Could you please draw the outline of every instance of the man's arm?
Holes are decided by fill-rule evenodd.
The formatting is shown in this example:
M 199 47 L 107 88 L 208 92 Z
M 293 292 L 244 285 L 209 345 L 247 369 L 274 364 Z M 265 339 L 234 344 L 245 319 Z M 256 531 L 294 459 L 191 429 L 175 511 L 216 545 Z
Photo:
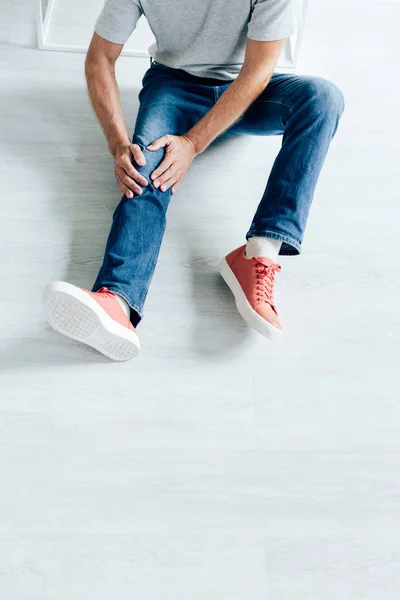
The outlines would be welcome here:
M 284 40 L 267 42 L 256 41 L 249 39 L 247 43 L 244 63 L 237 78 L 222 95 L 215 105 L 186 135 L 195 147 L 196 154 L 203 152 L 210 144 L 214 140 L 240 118 L 247 109 L 268 85 L 283 47 Z
M 133 158 L 139 166 L 147 163 L 139 146 L 131 143 L 123 118 L 119 91 L 115 75 L 115 65 L 124 45 L 111 42 L 94 33 L 87 55 L 85 63 L 85 71 L 89 95 L 94 109 L 108 142 L 109 149 L 115 160 L 114 171 L 121 193 L 132 199 L 134 194 L 142 194 L 142 189 L 140 185 L 145 186 L 149 183 L 132 165 Z
M 156 150 L 162 147 L 166 147 L 166 155 L 159 167 L 150 175 L 156 188 L 160 186 L 162 190 L 167 189 L 172 185 L 174 192 L 180 184 L 194 157 L 202 152 L 220 135 L 235 123 L 267 86 L 273 73 L 285 40 L 269 41 L 256 41 L 248 38 L 244 62 L 237 78 L 222 95 L 210 111 L 191 129 L 183 136 L 172 136 L 166 135 L 152 143 L 147 149 Z

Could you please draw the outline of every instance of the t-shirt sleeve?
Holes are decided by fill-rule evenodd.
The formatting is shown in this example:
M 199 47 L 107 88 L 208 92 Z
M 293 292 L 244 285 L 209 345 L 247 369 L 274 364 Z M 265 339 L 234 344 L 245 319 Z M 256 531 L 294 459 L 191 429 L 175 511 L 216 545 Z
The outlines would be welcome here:
M 106 0 L 101 12 L 96 21 L 94 29 L 98 35 L 111 42 L 121 44 L 125 44 L 134 30 L 139 19 L 142 13 L 140 6 L 133 0 Z
M 272 41 L 289 38 L 296 30 L 296 0 L 256 0 L 254 4 L 252 13 L 248 28 L 248 38 L 258 41 Z

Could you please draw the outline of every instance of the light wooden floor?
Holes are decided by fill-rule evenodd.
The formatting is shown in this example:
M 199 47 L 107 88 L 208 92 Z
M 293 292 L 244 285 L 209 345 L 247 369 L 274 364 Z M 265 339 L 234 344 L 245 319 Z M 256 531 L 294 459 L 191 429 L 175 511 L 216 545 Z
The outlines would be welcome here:
M 52 333 L 42 317 L 41 294 L 45 284 L 56 277 L 89 287 L 99 266 L 112 212 L 118 198 L 110 156 L 86 100 L 82 56 L 40 52 L 34 49 L 33 7 L 27 2 L 1 4 L 0 179 L 1 326 L 0 433 L 0 596 L 6 600 L 132 600 L 224 600 L 398 600 L 400 592 L 400 527 L 399 220 L 399 85 L 396 59 L 399 7 L 392 2 L 331 0 L 311 7 L 300 70 L 332 78 L 345 92 L 347 109 L 320 181 L 301 258 L 283 258 L 277 294 L 286 332 L 281 344 L 273 346 L 248 329 L 237 314 L 232 297 L 214 271 L 219 258 L 242 241 L 280 140 L 244 138 L 216 145 L 197 160 L 170 208 L 168 229 L 140 331 L 143 352 L 136 361 L 117 365 Z M 147 63 L 123 58 L 118 70 L 127 122 L 133 127 L 140 77 Z M 377 22 L 386 22 L 385 32 L 376 29 Z

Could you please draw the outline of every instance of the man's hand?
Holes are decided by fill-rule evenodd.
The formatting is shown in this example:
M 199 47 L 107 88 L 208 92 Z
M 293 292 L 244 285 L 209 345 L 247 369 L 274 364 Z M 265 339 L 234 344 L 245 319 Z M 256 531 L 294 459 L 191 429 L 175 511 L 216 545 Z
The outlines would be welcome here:
M 137 165 L 142 166 L 146 165 L 146 160 L 142 151 L 137 144 L 130 144 L 117 147 L 114 156 L 115 160 L 114 169 L 115 176 L 121 193 L 130 199 L 135 195 L 142 195 L 142 188 L 139 186 L 148 186 L 148 181 L 132 166 L 132 159 L 136 162 Z
M 172 194 L 176 191 L 181 184 L 185 175 L 189 169 L 196 155 L 196 151 L 193 143 L 189 138 L 184 135 L 180 136 L 171 135 L 167 134 L 156 140 L 151 145 L 147 146 L 147 150 L 154 151 L 164 147 L 166 148 L 164 159 L 156 169 L 151 173 L 151 177 L 154 187 L 159 189 L 164 192 L 172 186 Z

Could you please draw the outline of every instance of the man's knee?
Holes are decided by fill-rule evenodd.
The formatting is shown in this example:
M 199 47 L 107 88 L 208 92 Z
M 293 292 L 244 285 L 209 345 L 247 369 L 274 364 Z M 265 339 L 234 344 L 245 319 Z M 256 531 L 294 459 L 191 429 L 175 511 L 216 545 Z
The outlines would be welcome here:
M 165 149 L 163 148 L 152 152 L 152 151 L 147 150 L 144 144 L 137 142 L 134 138 L 133 143 L 138 143 L 141 149 L 146 160 L 146 164 L 141 166 L 134 162 L 133 165 L 138 172 L 148 180 L 150 186 L 151 184 L 151 174 L 157 167 L 161 162 L 165 154 Z
M 310 77 L 307 82 L 305 92 L 307 96 L 307 101 L 311 101 L 319 115 L 323 115 L 337 117 L 342 114 L 345 105 L 343 93 L 337 86 L 328 80 L 320 77 Z

